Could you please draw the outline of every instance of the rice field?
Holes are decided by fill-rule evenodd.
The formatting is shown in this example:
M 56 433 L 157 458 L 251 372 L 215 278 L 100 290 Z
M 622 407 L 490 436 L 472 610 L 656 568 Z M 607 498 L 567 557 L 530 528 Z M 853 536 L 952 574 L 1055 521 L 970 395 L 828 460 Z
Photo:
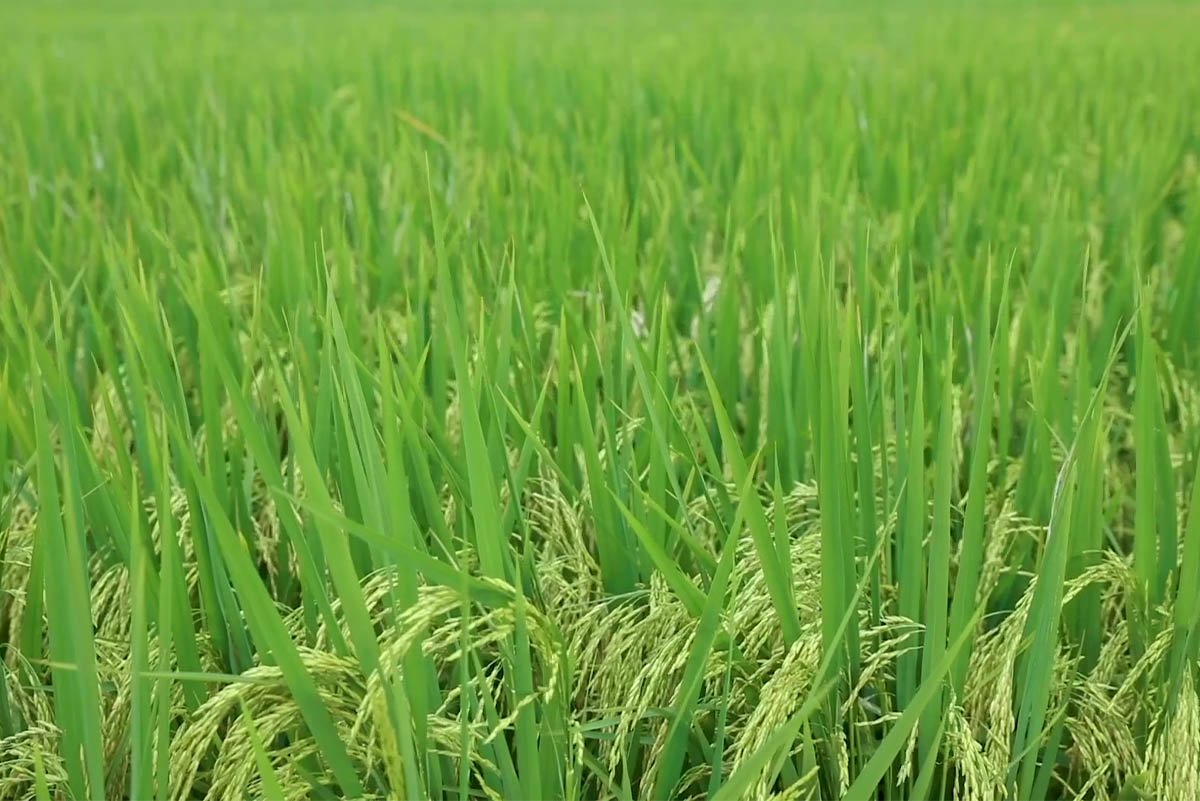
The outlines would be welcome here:
M 816 5 L 689 3 L 464 2 L 433 10 L 359 2 L 336 11 L 298 2 L 191 8 L 113 0 L 101 6 L 15 2 L 0 13 L 0 612 L 0 800 L 22 799 L 564 799 L 962 799 L 1194 799 L 1200 796 L 1200 7 L 1185 3 Z

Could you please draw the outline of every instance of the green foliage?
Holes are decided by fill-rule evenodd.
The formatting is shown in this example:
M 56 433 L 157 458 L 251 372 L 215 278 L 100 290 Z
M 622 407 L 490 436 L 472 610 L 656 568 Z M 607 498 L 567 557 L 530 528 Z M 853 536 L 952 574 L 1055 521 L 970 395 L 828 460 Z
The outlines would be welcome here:
M 416 11 L 364 2 L 336 14 L 311 5 L 89 10 L 25 4 L 1 10 L 0 108 L 0 799 L 805 799 L 1194 798 L 1200 795 L 1200 172 L 1200 14 L 1189 5 L 818 7 L 633 4 L 597 8 L 560 2 Z

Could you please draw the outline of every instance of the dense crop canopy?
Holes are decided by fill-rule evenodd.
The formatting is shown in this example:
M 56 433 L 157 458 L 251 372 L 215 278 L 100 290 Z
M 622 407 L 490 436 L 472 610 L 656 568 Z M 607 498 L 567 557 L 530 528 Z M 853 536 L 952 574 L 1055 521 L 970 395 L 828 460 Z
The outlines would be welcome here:
M 342 11 L 262 5 L 241 9 L 11 7 L 0 10 L 0 799 L 810 799 L 1196 799 L 1200 785 L 1200 14 L 1190 5 L 790 8 L 760 0 L 747 8 L 660 2 L 589 9 L 565 3 L 416 12 L 362 2 Z

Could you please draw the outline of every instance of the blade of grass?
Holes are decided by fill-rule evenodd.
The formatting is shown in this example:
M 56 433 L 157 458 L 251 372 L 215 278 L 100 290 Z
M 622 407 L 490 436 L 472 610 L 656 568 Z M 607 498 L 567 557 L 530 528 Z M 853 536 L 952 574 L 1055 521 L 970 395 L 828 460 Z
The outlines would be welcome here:
M 800 626 L 791 587 L 786 581 L 787 572 L 780 563 L 779 556 L 761 501 L 755 493 L 745 499 L 747 525 L 765 576 L 768 590 L 786 643 L 793 643 L 800 637 Z M 724 408 L 715 382 L 702 354 L 696 352 L 725 448 L 725 454 L 736 486 L 743 486 L 752 475 L 740 450 L 739 440 Z

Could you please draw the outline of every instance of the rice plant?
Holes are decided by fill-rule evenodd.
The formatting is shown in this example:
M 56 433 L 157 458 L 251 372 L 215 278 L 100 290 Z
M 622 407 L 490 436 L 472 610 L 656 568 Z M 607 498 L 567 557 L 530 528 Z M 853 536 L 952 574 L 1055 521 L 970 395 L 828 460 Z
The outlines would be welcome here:
M 1200 98 L 1200 13 L 1190 4 L 816 6 L 655 3 L 596 7 L 528 1 L 429 10 L 361 2 L 336 11 L 305 4 L 36 6 L 20 0 L 0 16 L 0 458 L 0 799 L 963 799 L 1193 799 L 1200 796 Z

